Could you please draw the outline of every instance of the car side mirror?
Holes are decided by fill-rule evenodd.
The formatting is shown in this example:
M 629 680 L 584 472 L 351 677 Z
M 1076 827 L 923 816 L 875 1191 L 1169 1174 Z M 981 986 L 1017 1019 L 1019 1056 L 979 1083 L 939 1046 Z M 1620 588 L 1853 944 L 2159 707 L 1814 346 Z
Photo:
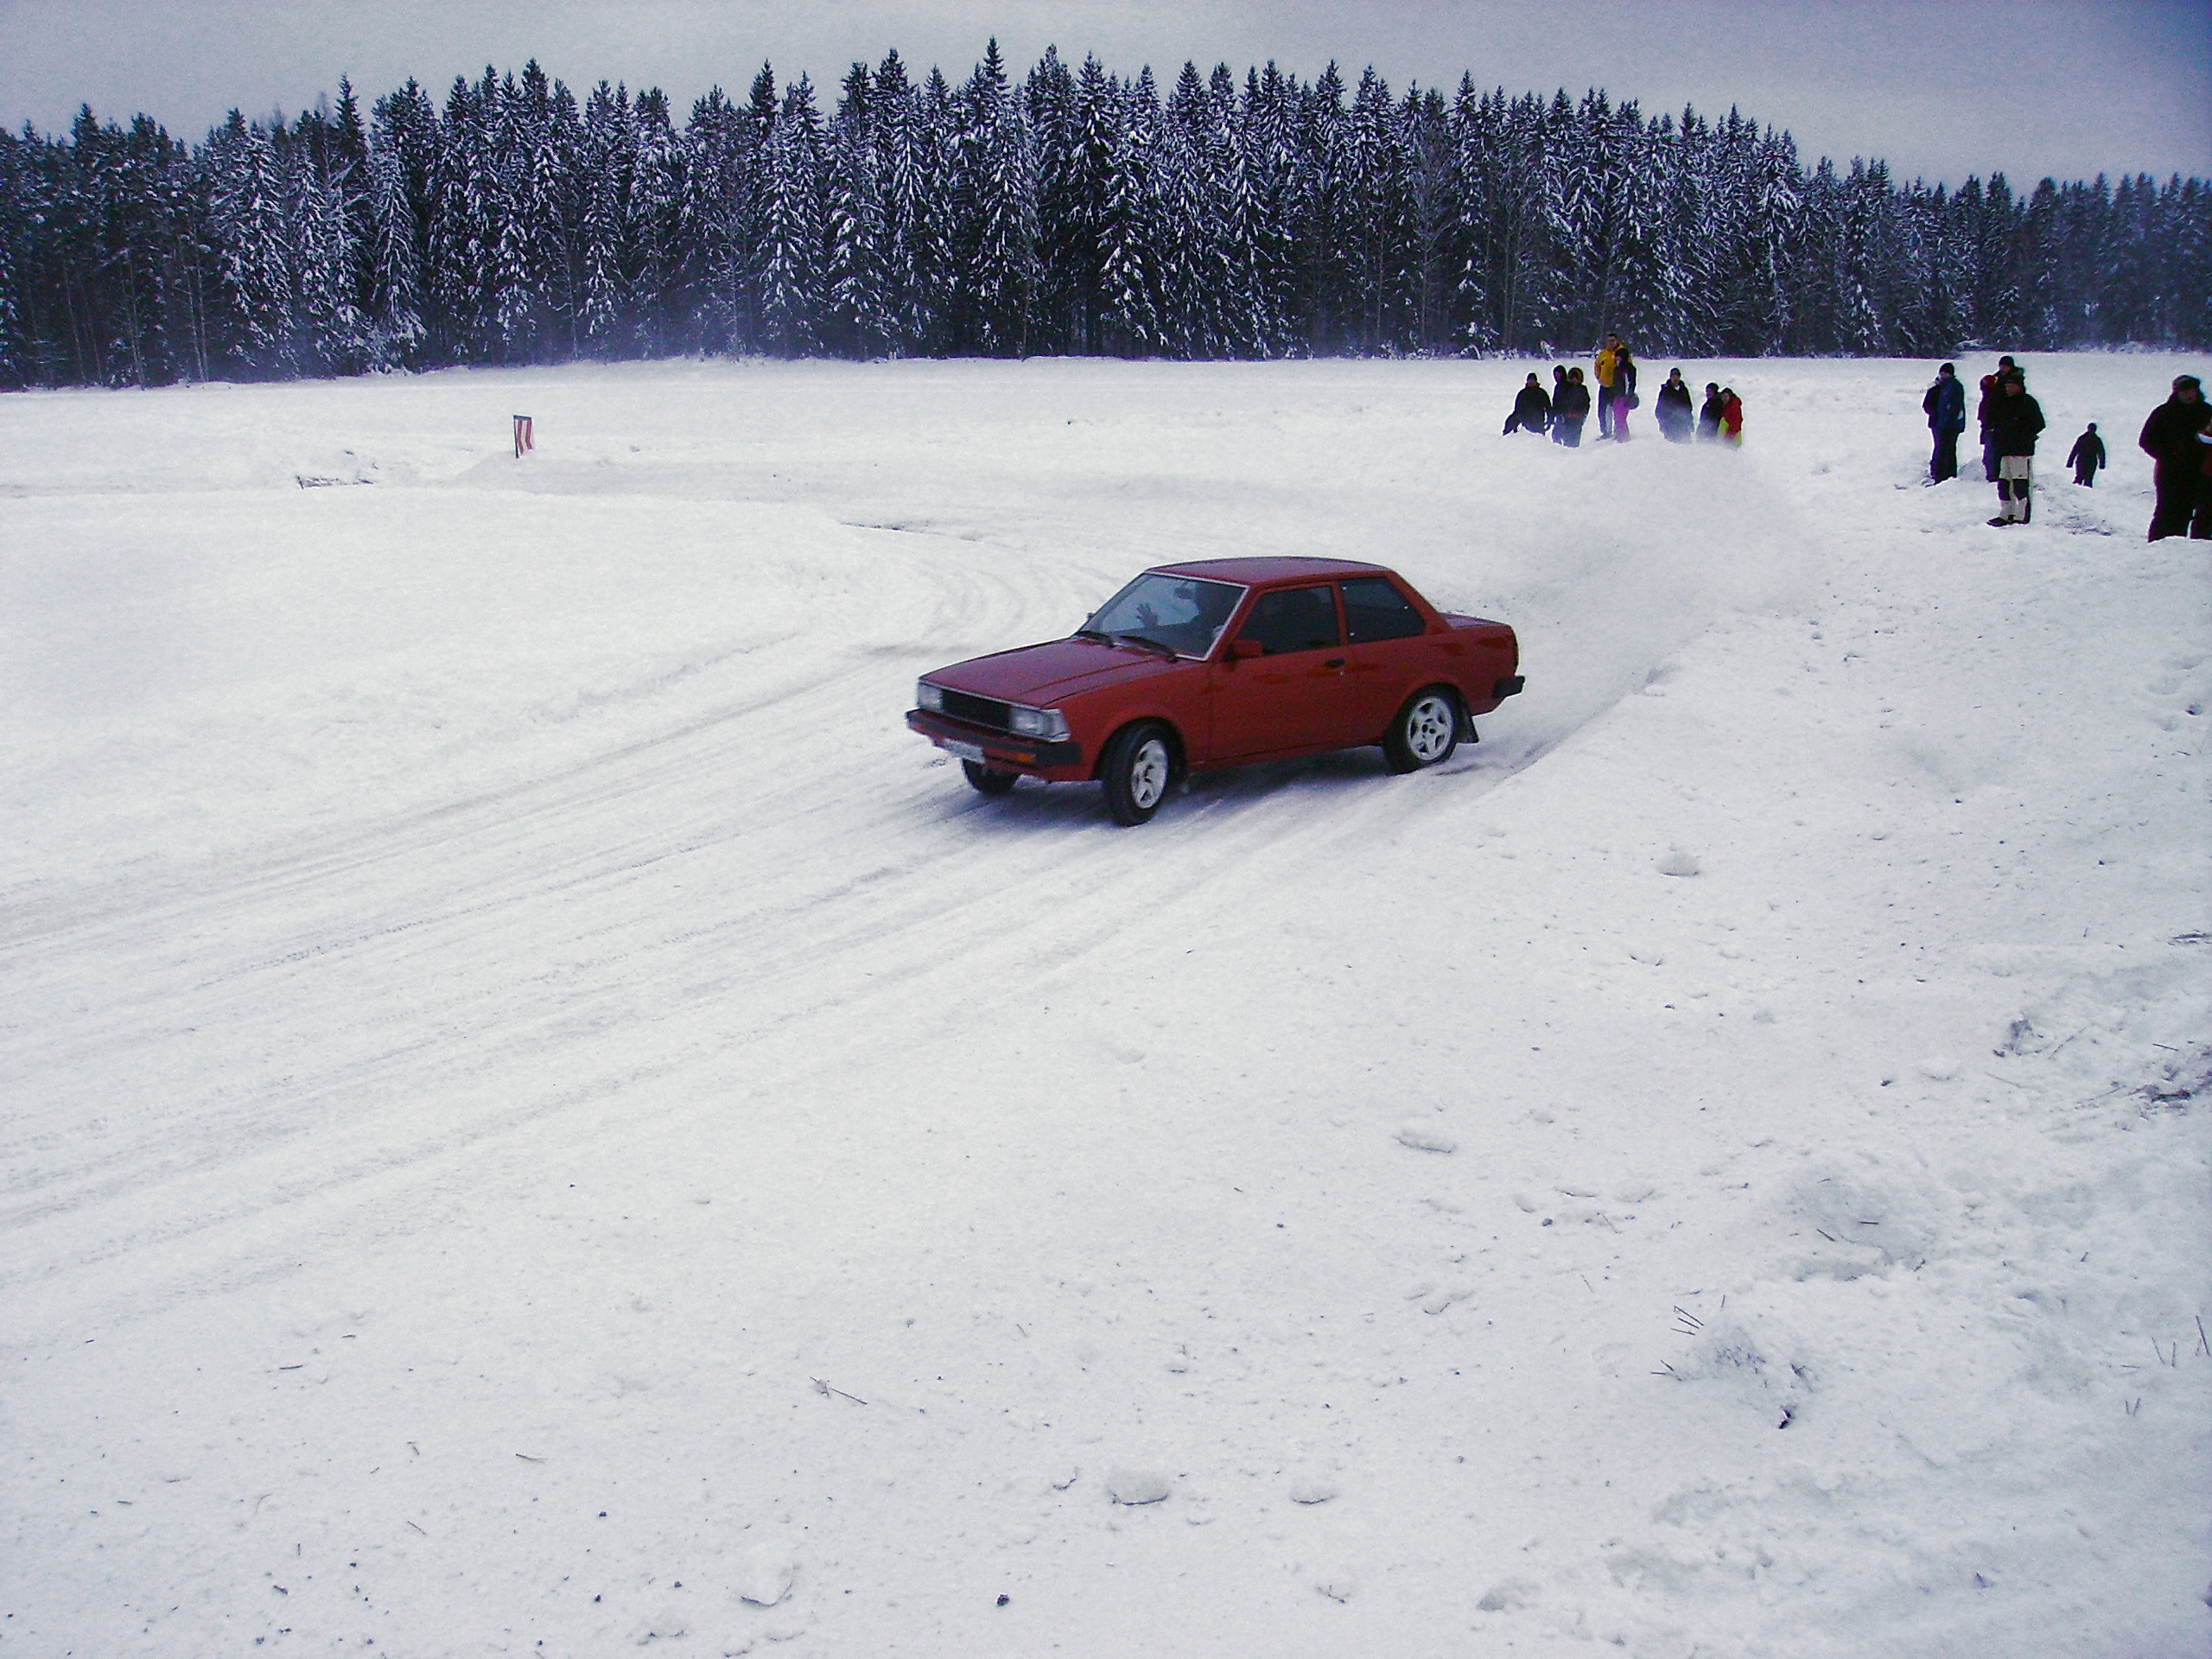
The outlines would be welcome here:
M 1228 644 L 1224 655 L 1224 661 L 1232 662 L 1258 658 L 1264 655 L 1264 645 L 1261 641 L 1240 638 L 1231 639 Z

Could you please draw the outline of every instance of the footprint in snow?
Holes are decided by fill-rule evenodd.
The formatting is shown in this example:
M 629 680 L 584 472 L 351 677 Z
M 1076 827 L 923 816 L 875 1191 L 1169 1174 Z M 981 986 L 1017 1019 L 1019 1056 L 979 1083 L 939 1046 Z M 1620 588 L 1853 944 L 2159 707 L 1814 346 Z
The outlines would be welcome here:
M 1171 1494 L 1172 1484 L 1166 1477 L 1156 1471 L 1125 1468 L 1112 1471 L 1107 1478 L 1107 1489 L 1114 1503 L 1131 1507 L 1145 1506 L 1160 1502 Z
M 741 1600 L 764 1607 L 772 1607 L 781 1602 L 791 1591 L 796 1577 L 796 1560 L 786 1548 L 765 1545 L 751 1553 L 738 1587 Z

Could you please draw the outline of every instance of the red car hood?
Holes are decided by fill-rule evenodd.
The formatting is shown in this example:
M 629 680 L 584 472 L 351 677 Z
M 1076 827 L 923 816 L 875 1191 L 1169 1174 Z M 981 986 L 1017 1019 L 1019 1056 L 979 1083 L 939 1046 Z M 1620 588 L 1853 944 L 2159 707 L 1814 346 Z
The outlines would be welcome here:
M 1089 690 L 1194 664 L 1171 660 L 1148 649 L 1069 638 L 981 657 L 929 672 L 924 677 L 936 683 L 982 696 L 1036 706 L 1050 706 Z

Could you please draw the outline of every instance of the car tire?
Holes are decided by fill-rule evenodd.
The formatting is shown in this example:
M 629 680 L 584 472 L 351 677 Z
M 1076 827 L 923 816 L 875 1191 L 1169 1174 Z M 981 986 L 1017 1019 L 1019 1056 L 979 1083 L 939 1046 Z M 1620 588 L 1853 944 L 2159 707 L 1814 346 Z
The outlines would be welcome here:
M 1393 772 L 1407 773 L 1436 765 L 1449 758 L 1458 746 L 1463 718 L 1458 696 L 1449 687 L 1432 686 L 1413 695 L 1394 717 L 1382 745 L 1387 760 Z
M 1018 774 L 996 770 L 977 762 L 963 760 L 961 765 L 968 784 L 977 791 L 987 796 L 1001 796 L 1012 790 L 1017 780 Z
M 1129 828 L 1149 821 L 1155 814 L 1176 774 L 1173 745 L 1167 728 L 1158 721 L 1141 721 L 1122 729 L 1109 741 L 1102 759 L 1100 774 L 1109 810 L 1116 823 Z

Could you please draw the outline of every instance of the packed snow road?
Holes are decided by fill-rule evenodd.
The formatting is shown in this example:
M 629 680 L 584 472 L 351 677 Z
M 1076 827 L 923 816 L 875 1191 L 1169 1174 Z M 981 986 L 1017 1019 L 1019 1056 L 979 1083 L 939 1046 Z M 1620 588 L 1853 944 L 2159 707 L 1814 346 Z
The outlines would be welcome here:
M 2094 493 L 2046 485 L 2032 527 L 1991 531 L 1980 484 L 1920 489 L 1919 365 L 1725 365 L 1751 411 L 1745 452 L 1497 439 L 1515 365 L 683 365 L 0 400 L 0 660 L 7 842 L 0 877 L 0 1281 L 8 1437 L 6 1635 L 29 1652 L 157 1653 L 369 1640 L 398 1652 L 574 1651 L 666 1638 L 689 1651 L 1433 1653 L 1620 1643 L 1631 1653 L 2160 1652 L 2203 1644 L 2205 1078 L 2204 569 L 2183 543 L 2141 543 L 2148 472 L 2124 458 Z M 1399 779 L 1370 753 L 1201 778 L 1142 830 L 1112 829 L 1093 789 L 1025 787 L 986 802 L 899 721 L 919 671 L 1060 632 L 1147 563 L 1263 551 L 1369 557 L 1520 632 L 1529 686 L 1445 767 Z M 2031 365 L 2050 418 L 2124 429 L 2173 368 L 2152 359 L 2055 359 Z M 540 448 L 518 461 L 505 438 L 526 410 Z

